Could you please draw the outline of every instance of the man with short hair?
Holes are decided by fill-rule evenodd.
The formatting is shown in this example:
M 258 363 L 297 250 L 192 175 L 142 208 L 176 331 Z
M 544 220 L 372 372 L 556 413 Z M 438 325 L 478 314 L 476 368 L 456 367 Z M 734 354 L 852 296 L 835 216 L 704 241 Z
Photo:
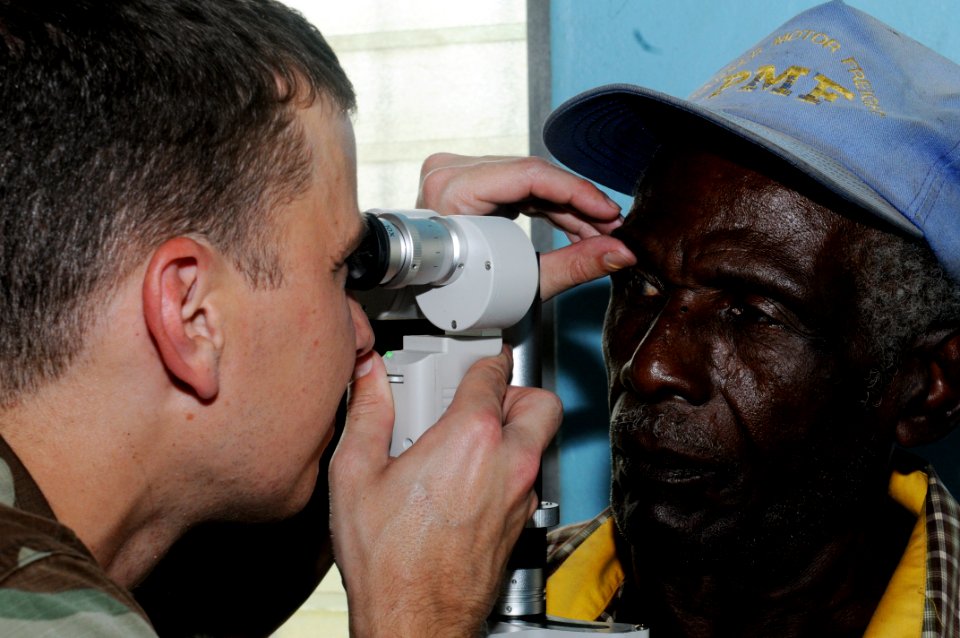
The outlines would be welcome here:
M 350 601 L 351 631 L 364 636 L 470 635 L 490 610 L 510 548 L 537 502 L 532 490 L 540 454 L 559 422 L 560 404 L 545 391 L 508 387 L 512 359 L 508 350 L 473 367 L 444 418 L 399 459 L 387 458 L 393 409 L 382 363 L 372 350 L 372 331 L 357 302 L 345 291 L 346 261 L 364 232 L 356 201 L 352 87 L 320 33 L 293 12 L 272 0 L 10 0 L 0 5 L 0 420 L 0 635 L 153 636 L 149 623 L 129 593 L 184 531 L 203 520 L 273 520 L 299 511 L 311 495 L 341 397 L 353 377 L 345 432 L 331 470 L 333 540 Z M 483 169 L 461 183 L 459 212 L 480 212 L 534 196 L 570 205 L 583 216 L 567 218 L 568 230 L 587 239 L 572 254 L 601 274 L 604 251 L 623 250 L 610 238 L 589 239 L 618 224 L 618 209 L 588 182 L 529 159 L 526 171 L 497 173 L 510 187 L 493 189 Z
M 654 636 L 960 636 L 960 509 L 933 471 L 898 449 L 935 441 L 957 425 L 960 403 L 960 67 L 854 8 L 832 1 L 798 15 L 723 69 L 686 101 L 627 84 L 597 88 L 562 104 L 545 126 L 546 144 L 562 164 L 637 199 L 618 236 L 636 254 L 637 264 L 614 274 L 603 342 L 610 383 L 613 507 L 595 520 L 555 534 L 547 613 L 646 623 Z

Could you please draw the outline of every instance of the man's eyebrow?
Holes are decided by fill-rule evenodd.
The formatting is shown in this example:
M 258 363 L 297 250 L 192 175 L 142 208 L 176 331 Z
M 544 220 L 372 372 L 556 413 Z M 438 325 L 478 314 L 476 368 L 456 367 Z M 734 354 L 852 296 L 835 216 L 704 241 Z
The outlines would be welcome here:
M 771 255 L 769 260 L 765 260 L 765 267 L 760 269 L 744 267 L 740 261 L 726 259 L 710 267 L 711 272 L 710 283 L 746 292 L 753 291 L 774 299 L 780 300 L 793 309 L 798 310 L 802 308 L 807 297 L 802 271 L 794 267 L 783 259 Z
M 340 253 L 340 262 L 345 261 L 360 245 L 367 233 L 367 225 L 362 219 L 356 227 L 355 231 L 347 242 L 345 242 L 343 248 Z

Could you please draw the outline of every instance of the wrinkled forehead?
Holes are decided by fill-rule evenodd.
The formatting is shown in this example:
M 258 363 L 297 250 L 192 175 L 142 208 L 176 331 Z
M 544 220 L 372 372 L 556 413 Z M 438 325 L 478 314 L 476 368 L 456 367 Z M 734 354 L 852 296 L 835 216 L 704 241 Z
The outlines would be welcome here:
M 804 234 L 843 225 L 846 216 L 841 203 L 832 199 L 814 185 L 771 161 L 764 165 L 765 158 L 747 154 L 730 153 L 708 147 L 690 146 L 673 146 L 659 151 L 640 180 L 628 221 L 642 225 L 674 222 L 698 232 L 713 228 L 740 229 L 773 235 L 783 234 Z
M 685 258 L 714 250 L 730 252 L 730 258 L 745 259 L 751 251 L 795 262 L 797 267 L 819 270 L 822 261 L 840 260 L 858 235 L 856 231 L 859 222 L 846 213 L 843 202 L 762 157 L 726 152 L 722 149 L 694 146 L 675 146 L 658 152 L 639 184 L 635 200 L 624 227 L 624 237 L 653 252 L 672 251 Z

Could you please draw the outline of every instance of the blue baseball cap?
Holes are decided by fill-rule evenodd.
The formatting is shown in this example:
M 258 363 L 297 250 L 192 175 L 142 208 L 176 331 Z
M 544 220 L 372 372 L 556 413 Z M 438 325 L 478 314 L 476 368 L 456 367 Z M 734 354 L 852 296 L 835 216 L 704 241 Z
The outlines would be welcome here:
M 834 192 L 911 236 L 924 237 L 946 271 L 960 282 L 960 66 L 862 12 L 836 0 L 802 12 L 727 65 L 685 100 L 635 85 L 617 84 L 598 87 L 568 100 L 552 113 L 545 124 L 544 141 L 556 159 L 579 173 L 617 191 L 630 194 L 658 147 L 686 134 L 679 116 L 712 124 L 771 152 Z

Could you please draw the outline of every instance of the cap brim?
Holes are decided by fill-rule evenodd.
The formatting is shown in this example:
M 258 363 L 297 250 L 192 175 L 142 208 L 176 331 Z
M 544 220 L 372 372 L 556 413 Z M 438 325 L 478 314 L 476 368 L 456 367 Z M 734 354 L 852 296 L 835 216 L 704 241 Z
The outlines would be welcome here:
M 863 208 L 912 236 L 921 237 L 922 232 L 885 199 L 844 166 L 806 143 L 763 125 L 726 112 L 718 111 L 650 89 L 628 84 L 614 84 L 596 88 L 570 99 L 555 110 L 544 124 L 544 140 L 547 147 L 556 159 L 578 173 L 616 191 L 631 195 L 638 178 L 645 170 L 658 147 L 688 133 L 683 127 L 684 119 L 691 118 L 711 124 L 752 143 L 778 157 L 845 199 Z

